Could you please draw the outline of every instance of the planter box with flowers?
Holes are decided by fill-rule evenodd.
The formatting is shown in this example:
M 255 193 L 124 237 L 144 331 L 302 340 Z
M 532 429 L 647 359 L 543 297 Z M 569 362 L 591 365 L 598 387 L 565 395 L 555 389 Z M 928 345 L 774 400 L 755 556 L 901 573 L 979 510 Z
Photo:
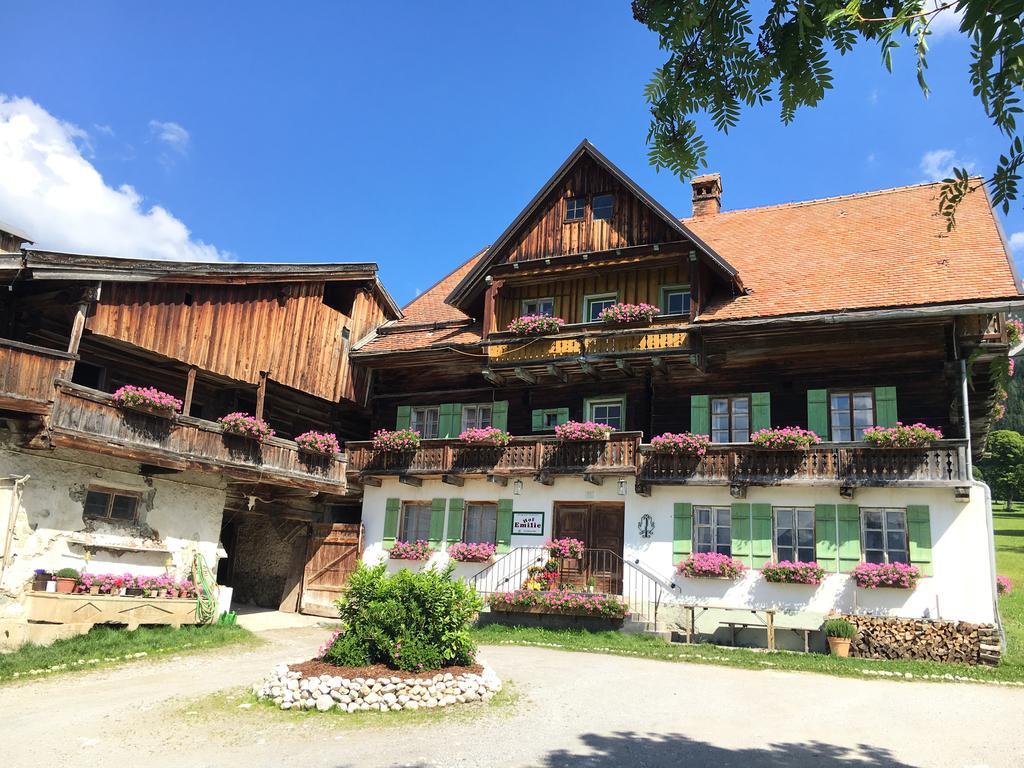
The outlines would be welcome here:
M 478 563 L 490 561 L 494 556 L 496 549 L 494 544 L 484 542 L 478 543 L 472 543 L 458 542 L 450 546 L 447 551 L 450 558 L 455 561 L 460 562 Z
M 551 558 L 563 558 L 580 559 L 584 557 L 586 547 L 584 542 L 580 540 L 572 538 L 562 538 L 549 541 L 544 545 Z
M 557 439 L 564 442 L 607 441 L 614 430 L 611 426 L 605 424 L 589 422 L 568 421 L 555 427 L 554 431 Z
M 928 427 L 922 423 L 907 425 L 897 422 L 896 426 L 887 428 L 875 426 L 869 427 L 864 431 L 863 440 L 871 446 L 879 448 L 919 448 L 928 446 L 933 441 L 943 439 L 941 430 Z
M 709 437 L 705 435 L 686 433 L 675 433 L 667 432 L 651 439 L 650 444 L 654 453 L 660 454 L 699 458 L 705 455 L 710 444 Z
M 857 587 L 868 589 L 888 588 L 903 589 L 914 589 L 922 575 L 919 569 L 915 566 L 897 562 L 885 564 L 861 563 L 854 568 L 851 575 Z
M 389 558 L 395 560 L 424 561 L 428 560 L 435 552 L 434 548 L 430 546 L 428 541 L 418 540 L 415 542 L 403 542 L 399 541 L 394 544 L 389 551 Z
M 472 428 L 464 430 L 459 436 L 459 440 L 470 445 L 502 446 L 507 446 L 512 438 L 510 434 L 496 427 L 484 427 L 482 428 Z
M 123 409 L 165 418 L 170 418 L 176 413 L 180 412 L 183 405 L 182 401 L 169 394 L 151 387 L 140 387 L 132 385 L 124 385 L 114 392 L 112 399 L 116 406 Z
M 806 563 L 800 562 L 782 561 L 778 562 L 767 562 L 761 569 L 762 575 L 767 582 L 774 583 L 800 584 L 818 586 L 823 581 L 825 574 L 824 569 L 815 562 Z
M 725 554 L 710 552 L 692 554 L 677 566 L 676 572 L 684 577 L 698 579 L 720 579 L 733 580 L 739 577 L 747 570 L 747 566 Z
M 821 439 L 815 432 L 796 427 L 775 428 L 763 429 L 753 433 L 750 438 L 751 442 L 759 448 L 770 450 L 805 450 L 820 443 Z
M 418 431 L 407 429 L 390 430 L 382 429 L 373 434 L 373 451 L 388 453 L 394 453 L 414 450 L 420 447 L 421 437 Z
M 321 457 L 333 458 L 341 450 L 337 435 L 330 433 L 323 433 L 311 430 L 296 436 L 295 441 L 300 452 Z
M 603 323 L 621 325 L 629 324 L 650 323 L 661 311 L 659 307 L 644 303 L 637 304 L 619 303 L 606 308 L 599 313 L 598 317 Z
M 565 323 L 562 318 L 540 315 L 524 315 L 513 320 L 507 327 L 507 332 L 521 336 L 532 336 L 558 332 Z
M 235 436 L 250 440 L 261 444 L 274 435 L 274 431 L 266 422 L 252 415 L 240 412 L 234 412 L 221 417 L 217 421 L 222 427 L 225 435 Z
M 565 590 L 542 591 L 524 590 L 517 590 L 513 592 L 499 592 L 491 594 L 488 598 L 488 603 L 492 610 L 498 611 L 536 613 L 549 613 L 584 616 L 600 616 L 606 618 L 621 619 L 627 614 L 627 606 L 619 597 L 612 595 L 582 593 Z
M 1013 318 L 1006 320 L 1006 328 L 1008 340 L 1011 346 L 1015 346 L 1024 340 L 1024 322 Z

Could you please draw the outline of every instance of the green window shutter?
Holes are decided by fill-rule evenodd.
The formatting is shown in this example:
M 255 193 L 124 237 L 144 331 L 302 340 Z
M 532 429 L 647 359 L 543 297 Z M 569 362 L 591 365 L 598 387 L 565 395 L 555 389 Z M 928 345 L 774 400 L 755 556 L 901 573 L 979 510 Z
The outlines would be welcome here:
M 673 509 L 673 564 L 677 565 L 688 557 L 692 551 L 692 503 L 675 503 Z
M 755 392 L 751 394 L 751 420 L 750 425 L 752 433 L 762 429 L 770 429 L 772 425 L 771 420 L 770 392 Z
M 772 559 L 772 504 L 756 503 L 751 505 L 751 530 L 752 568 L 759 569 Z
M 505 553 L 509 551 L 511 547 L 512 523 L 512 507 L 513 503 L 512 499 L 499 499 L 497 503 L 496 533 L 497 545 L 497 552 L 501 553 Z
M 495 401 L 492 405 L 492 410 L 491 425 L 496 428 L 507 431 L 508 412 L 508 401 Z
M 898 419 L 897 410 L 897 399 L 895 387 L 875 387 L 875 409 L 877 426 L 888 427 L 894 427 Z
M 389 549 L 394 545 L 397 538 L 397 533 L 401 503 L 399 498 L 388 498 L 386 502 L 383 537 L 383 545 L 385 549 Z
M 692 434 L 710 435 L 709 395 L 696 395 L 690 397 L 690 430 Z
M 827 390 L 823 389 L 807 390 L 807 428 L 815 433 L 824 440 L 829 440 L 829 418 L 828 395 Z
M 838 572 L 839 568 L 836 511 L 836 505 L 818 504 L 815 508 L 816 562 L 827 572 Z
M 845 573 L 853 570 L 861 562 L 860 519 L 860 512 L 857 505 L 837 505 L 838 521 L 839 563 L 840 571 Z
M 929 507 L 925 505 L 908 505 L 906 510 L 907 518 L 909 545 L 909 555 L 911 564 L 918 567 L 924 576 L 932 576 L 932 545 Z
M 400 430 L 409 428 L 411 423 L 411 406 L 401 405 L 397 407 L 396 424 L 396 429 Z
M 532 412 L 532 431 L 536 432 L 544 430 L 544 410 L 540 409 L 534 409 Z
M 749 566 L 751 557 L 751 522 L 750 515 L 752 506 L 748 503 L 738 503 L 731 504 L 731 517 L 732 557 L 745 559 Z
M 429 542 L 430 546 L 436 549 L 440 549 L 444 535 L 445 513 L 447 502 L 446 498 L 432 498 L 432 505 L 429 532 Z
M 450 545 L 461 541 L 463 530 L 464 500 L 456 498 L 451 498 L 448 502 L 447 537 L 447 543 Z
M 457 438 L 461 431 L 462 405 L 454 403 L 446 403 L 439 406 L 439 419 L 438 438 Z
M 569 420 L 569 408 L 565 407 L 556 409 L 556 420 L 559 425 L 567 423 Z

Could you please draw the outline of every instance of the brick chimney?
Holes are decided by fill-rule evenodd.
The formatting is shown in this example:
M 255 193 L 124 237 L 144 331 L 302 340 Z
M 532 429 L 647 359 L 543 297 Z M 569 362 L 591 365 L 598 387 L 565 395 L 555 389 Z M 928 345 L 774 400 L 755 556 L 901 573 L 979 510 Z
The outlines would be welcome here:
M 714 215 L 720 212 L 721 206 L 722 186 L 720 173 L 712 173 L 693 177 L 691 181 L 692 188 L 693 216 L 698 217 Z

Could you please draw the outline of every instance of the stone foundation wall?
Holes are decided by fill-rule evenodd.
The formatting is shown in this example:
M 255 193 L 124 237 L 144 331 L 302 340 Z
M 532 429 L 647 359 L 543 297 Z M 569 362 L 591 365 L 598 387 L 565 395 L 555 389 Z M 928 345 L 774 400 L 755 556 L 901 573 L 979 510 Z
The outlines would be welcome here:
M 961 622 L 858 615 L 844 615 L 846 619 L 857 627 L 859 633 L 851 645 L 850 655 L 855 657 L 881 659 L 907 659 L 972 664 L 997 665 L 1001 652 L 999 633 L 994 625 Z

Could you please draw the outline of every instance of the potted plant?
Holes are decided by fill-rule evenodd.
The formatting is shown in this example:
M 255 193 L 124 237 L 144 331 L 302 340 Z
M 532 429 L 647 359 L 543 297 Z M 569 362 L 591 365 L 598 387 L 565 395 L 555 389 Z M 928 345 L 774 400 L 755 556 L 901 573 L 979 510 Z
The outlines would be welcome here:
M 341 450 L 337 436 L 332 433 L 323 433 L 311 430 L 297 436 L 295 440 L 299 450 L 305 453 L 332 458 Z
M 918 448 L 925 447 L 933 441 L 942 439 L 942 432 L 938 429 L 928 427 L 922 423 L 907 425 L 897 422 L 896 426 L 887 428 L 875 426 L 869 427 L 864 431 L 863 439 L 868 445 L 878 448 Z
M 562 538 L 549 541 L 544 545 L 551 558 L 563 558 L 580 559 L 584 557 L 586 547 L 584 542 L 578 539 L 572 538 Z
M 99 577 L 89 573 L 83 573 L 80 578 L 79 585 L 79 590 L 84 593 L 87 593 L 91 595 L 98 595 L 100 591 Z
M 914 589 L 922 575 L 920 569 L 915 566 L 898 562 L 891 563 L 860 563 L 852 570 L 851 575 L 857 587 L 868 589 L 888 588 L 903 589 Z
M 1015 346 L 1024 340 L 1024 324 L 1021 320 L 1011 318 L 1006 321 L 1006 328 L 1008 340 L 1011 346 Z
M 373 450 L 388 453 L 414 450 L 420 447 L 421 439 L 419 431 L 408 429 L 389 430 L 381 429 L 374 434 L 373 441 Z
M 76 569 L 70 568 L 62 568 L 55 573 L 56 587 L 56 592 L 60 594 L 69 594 L 73 593 L 80 577 L 79 573 Z
M 564 442 L 599 441 L 608 441 L 614 428 L 606 424 L 587 422 L 568 421 L 555 427 L 554 431 L 557 439 Z
M 144 592 L 142 585 L 142 577 L 135 577 L 134 575 L 126 573 L 120 579 L 122 589 L 125 596 L 136 597 L 142 596 Z
M 484 427 L 482 428 L 470 428 L 463 431 L 459 436 L 459 440 L 469 444 L 484 445 L 507 446 L 511 439 L 510 434 L 496 427 Z
M 218 423 L 222 426 L 224 434 L 236 436 L 262 443 L 274 435 L 274 430 L 263 420 L 249 414 L 240 412 L 234 412 L 218 418 Z
M 617 303 L 606 308 L 599 313 L 598 318 L 606 324 L 624 324 L 644 322 L 649 324 L 661 311 L 659 307 L 644 303 L 636 304 L 624 303 Z
M 701 552 L 692 554 L 677 566 L 676 572 L 688 578 L 723 579 L 731 580 L 739 577 L 747 570 L 747 566 L 741 562 L 725 554 L 713 552 Z
M 758 430 L 751 435 L 750 440 L 757 447 L 770 450 L 799 450 L 806 449 L 821 442 L 821 438 L 814 432 L 797 427 L 783 427 Z
M 590 594 L 594 594 L 596 587 L 596 580 L 594 576 L 590 576 L 587 580 L 586 587 L 586 591 Z
M 823 627 L 831 653 L 837 657 L 848 657 L 851 643 L 857 632 L 855 625 L 844 618 L 830 618 L 825 621 Z
M 418 540 L 415 542 L 407 542 L 397 541 L 389 551 L 389 555 L 390 559 L 400 560 L 423 561 L 428 560 L 435 551 L 427 541 Z
M 485 562 L 490 560 L 494 556 L 496 549 L 495 545 L 487 542 L 472 543 L 458 542 L 451 545 L 447 550 L 449 557 L 453 560 L 460 562 Z
M 47 585 L 52 579 L 52 574 L 44 568 L 34 569 L 32 584 L 34 591 L 47 591 Z
M 676 433 L 666 432 L 651 439 L 650 445 L 655 453 L 699 458 L 705 455 L 710 444 L 709 436 L 690 433 Z
M 538 335 L 557 332 L 566 322 L 561 318 L 544 315 L 524 315 L 513 320 L 507 327 L 507 331 L 513 334 L 522 336 L 533 335 Z
M 160 417 L 169 418 L 182 409 L 182 401 L 169 394 L 151 387 L 140 387 L 133 385 L 124 385 L 115 391 L 112 398 L 115 405 L 123 409 L 136 411 Z

